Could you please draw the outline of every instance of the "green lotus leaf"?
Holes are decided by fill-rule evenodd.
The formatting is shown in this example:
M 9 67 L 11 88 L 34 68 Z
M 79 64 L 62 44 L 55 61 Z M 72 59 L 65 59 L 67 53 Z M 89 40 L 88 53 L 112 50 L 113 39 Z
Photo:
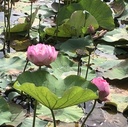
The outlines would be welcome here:
M 22 123 L 19 127 L 32 127 L 33 123 L 33 117 L 26 117 Z M 47 121 L 44 121 L 38 118 L 36 118 L 35 125 L 37 127 L 46 127 L 48 123 Z
M 17 77 L 17 81 L 21 84 L 28 82 L 31 83 L 35 84 L 37 86 L 42 86 L 46 87 L 51 91 L 58 96 L 60 96 L 64 93 L 63 92 L 70 88 L 74 86 L 80 86 L 78 87 L 88 88 L 92 90 L 94 90 L 95 93 L 97 89 L 96 88 L 94 85 L 92 85 L 90 81 L 88 81 L 81 77 L 76 75 L 72 75 L 68 76 L 67 77 L 63 79 L 58 77 L 57 79 L 54 75 L 52 75 L 48 72 L 44 70 L 38 70 L 34 72 L 30 72 L 28 71 L 24 72 Z
M 115 29 L 112 31 L 107 32 L 104 36 L 103 38 L 102 36 L 102 40 L 103 40 L 107 42 L 112 42 L 113 43 L 117 41 L 119 41 L 121 42 L 118 42 L 118 46 L 120 44 L 121 45 L 126 44 L 124 43 L 122 44 L 122 41 L 120 40 L 126 40 L 127 41 L 128 39 L 128 34 L 126 29 L 124 28 L 118 28 L 116 29 Z M 127 43 L 128 43 L 128 42 L 127 42 Z
M 89 26 L 91 25 L 95 28 L 93 29 L 97 29 L 99 26 L 97 21 L 94 16 L 93 16 L 88 12 L 84 10 L 85 11 L 79 10 L 74 12 L 73 12 L 69 19 L 67 19 L 65 23 L 64 23 L 58 27 L 58 32 L 57 30 L 54 26 L 54 29 L 53 27 L 51 28 L 47 28 L 46 27 L 45 32 L 49 35 L 55 36 L 56 34 L 57 31 L 57 35 L 60 37 L 65 37 L 78 36 L 88 33 L 88 31 L 87 31 Z
M 99 25 L 100 26 L 106 29 L 110 30 L 114 29 L 115 25 L 114 26 L 114 21 L 112 16 L 112 12 L 111 10 L 106 3 L 105 3 L 100 0 L 82 0 L 78 3 L 74 3 L 69 5 L 70 6 L 65 6 L 61 8 L 60 12 L 58 14 L 58 21 L 61 25 L 64 20 L 69 18 L 74 11 L 81 10 L 85 10 L 89 12 L 92 16 L 94 16 L 97 21 Z
M 13 103 L 8 103 L 1 95 L 0 97 L 0 125 L 2 126 L 4 124 L 7 126 L 17 126 L 24 120 L 26 112 L 26 110 L 25 110 L 20 106 Z
M 57 96 L 51 91 L 46 87 L 42 86 L 38 86 L 38 87 L 31 83 L 24 83 L 21 85 L 20 86 L 18 82 L 15 82 L 14 87 L 14 88 L 22 91 L 26 93 L 34 98 L 39 102 L 50 109 L 54 110 L 59 109 L 65 108 L 71 106 L 79 104 L 83 102 L 85 102 L 91 100 L 97 99 L 98 97 L 95 92 L 94 92 L 90 89 L 83 89 L 83 88 L 78 86 L 74 86 L 70 88 L 63 92 L 64 93 L 60 96 L 59 97 Z
M 58 79 L 62 78 L 63 79 L 68 76 L 71 75 L 77 75 L 78 65 L 78 64 L 79 63 L 75 62 L 67 56 L 65 55 L 59 54 L 56 60 L 57 61 L 55 61 L 52 63 L 51 64 L 53 75 Z M 95 71 L 94 71 L 90 69 L 89 70 L 87 80 L 90 81 L 95 77 L 96 77 Z M 85 73 L 87 69 L 87 68 L 86 66 L 82 66 L 81 69 L 81 77 L 85 78 Z M 76 57 L 76 53 L 73 52 L 72 55 L 73 53 L 72 57 Z M 70 53 L 66 51 L 67 54 L 71 57 Z M 73 45 L 73 43 L 71 42 L 72 44 L 70 45 Z M 79 48 L 79 45 L 77 42 L 78 46 Z M 68 49 L 68 45 L 67 43 L 67 47 Z M 74 48 L 76 47 L 75 45 Z M 70 46 L 69 47 L 70 49 Z
M 85 36 L 87 37 L 72 39 L 68 39 L 64 44 L 63 42 L 60 46 L 60 49 L 65 52 L 67 51 L 74 52 L 75 52 L 76 55 L 76 50 L 79 49 L 83 49 L 81 48 L 85 49 L 85 47 L 93 44 L 92 40 L 90 36 Z
M 117 109 L 119 112 L 123 112 L 124 110 L 128 105 L 128 96 L 124 94 L 120 93 L 115 93 L 117 94 L 112 93 L 108 96 L 111 96 L 109 97 L 111 102 L 113 102 L 117 104 Z
M 21 65 L 25 65 L 25 60 L 24 60 L 21 58 L 17 56 L 15 56 L 11 58 L 1 58 L 0 61 L 0 71 L 1 69 L 0 75 L 1 73 L 10 72 L 8 71 L 16 69 L 23 70 L 23 66 Z
M 65 25 L 69 25 L 69 27 L 73 30 L 71 31 L 75 31 L 75 33 L 78 37 L 79 35 L 86 34 L 88 31 L 87 30 L 90 25 L 92 25 L 96 30 L 99 26 L 97 22 L 97 21 L 94 16 L 93 16 L 88 12 L 84 10 L 85 11 L 79 10 L 78 11 L 74 11 L 69 19 L 69 20 L 66 21 Z
M 0 125 L 4 124 L 2 123 L 10 122 L 11 117 L 12 115 L 9 109 L 9 105 L 5 100 L 4 98 L 0 96 Z

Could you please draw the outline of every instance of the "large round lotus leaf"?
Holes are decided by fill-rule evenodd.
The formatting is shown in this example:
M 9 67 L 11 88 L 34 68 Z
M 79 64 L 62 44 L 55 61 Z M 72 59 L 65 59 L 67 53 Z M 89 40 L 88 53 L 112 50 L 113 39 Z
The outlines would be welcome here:
M 53 110 L 60 109 L 68 107 L 79 104 L 83 102 L 86 102 L 92 100 L 98 99 L 96 92 L 94 92 L 90 89 L 86 88 L 86 89 L 81 88 L 83 87 L 75 86 L 71 87 L 65 91 L 61 91 L 61 95 L 59 96 L 55 95 L 57 94 L 56 90 L 58 89 L 58 91 L 62 89 L 54 88 L 54 91 L 50 91 L 47 87 L 42 86 L 38 86 L 38 87 L 31 83 L 29 83 L 27 82 L 20 85 L 17 81 L 14 85 L 14 88 L 18 90 L 20 90 L 26 93 L 48 108 Z M 73 82 L 69 80 L 67 83 L 67 85 L 71 85 L 72 83 Z M 80 84 L 78 83 L 74 83 L 74 85 Z M 57 85 L 53 83 L 52 85 L 55 86 Z M 61 87 L 66 87 L 67 86 L 63 86 Z M 61 84 L 59 85 L 61 86 Z M 85 83 L 84 85 L 86 85 Z
M 91 100 L 97 99 L 98 98 L 97 93 L 97 89 L 95 85 L 81 77 L 76 75 L 72 75 L 68 76 L 64 79 L 62 79 L 60 78 L 59 80 L 49 73 L 43 70 L 37 70 L 39 71 L 31 72 L 25 72 L 18 76 L 17 81 L 18 82 L 15 82 L 13 87 L 18 90 L 23 91 L 34 98 L 42 104 L 51 109 L 59 109 L 75 105 Z
M 94 16 L 100 26 L 106 29 L 112 30 L 115 27 L 114 22 L 112 15 L 112 11 L 111 10 L 106 3 L 105 3 L 100 0 L 82 0 L 78 3 L 71 4 L 68 6 L 64 6 L 60 11 L 57 18 L 58 18 L 58 22 L 61 23 L 66 19 L 70 17 L 73 12 L 77 10 L 85 10 L 89 12 L 92 16 Z
M 50 90 L 55 94 L 59 96 L 60 96 L 64 93 L 63 92 L 70 88 L 74 86 L 77 86 L 90 89 L 96 91 L 95 86 L 91 84 L 91 82 L 90 81 L 86 81 L 85 79 L 81 77 L 76 75 L 72 75 L 68 76 L 64 79 L 58 78 L 58 79 L 54 76 L 47 72 L 48 71 L 43 70 L 39 71 L 40 70 L 33 72 L 26 71 L 28 72 L 24 72 L 18 76 L 17 81 L 21 84 L 26 83 L 26 82 L 35 84 L 37 87 L 40 86 L 46 87 Z
M 97 21 L 94 16 L 90 14 L 90 13 L 86 11 L 78 10 L 79 11 L 74 11 L 67 21 L 63 24 L 59 26 L 58 27 L 58 31 L 57 35 L 60 37 L 65 37 L 78 36 L 88 33 L 88 27 L 92 25 L 95 28 L 93 29 L 97 29 L 99 26 L 98 22 Z M 53 28 L 47 28 L 46 27 L 45 32 L 49 35 L 55 36 L 56 34 L 55 35 L 57 28 L 55 27 L 51 27 Z

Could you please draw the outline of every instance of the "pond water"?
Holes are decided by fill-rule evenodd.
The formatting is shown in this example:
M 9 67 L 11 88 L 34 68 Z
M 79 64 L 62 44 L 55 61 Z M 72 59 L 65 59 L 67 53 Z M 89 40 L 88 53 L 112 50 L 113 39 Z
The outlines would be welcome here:
M 25 14 L 20 12 L 15 12 L 13 9 L 11 13 L 10 23 L 13 24 L 17 24 L 19 22 L 17 20 L 22 17 L 27 16 Z M 0 22 L 4 22 L 4 12 L 0 12 Z

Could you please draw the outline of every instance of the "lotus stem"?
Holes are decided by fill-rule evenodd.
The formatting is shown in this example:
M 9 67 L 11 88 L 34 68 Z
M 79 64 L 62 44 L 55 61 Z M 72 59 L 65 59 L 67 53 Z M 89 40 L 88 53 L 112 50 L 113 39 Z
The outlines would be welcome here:
M 94 100 L 94 102 L 93 106 L 91 110 L 88 114 L 86 118 L 84 120 L 81 126 L 82 127 L 84 127 L 85 123 L 87 120 L 89 116 L 90 116 L 94 109 L 96 105 L 97 100 Z
M 30 19 L 29 23 L 30 22 L 28 30 L 28 37 L 30 37 L 30 31 L 32 24 L 32 12 L 33 6 L 33 2 L 31 0 L 31 6 L 30 13 L 30 17 L 29 21 Z
M 77 75 L 80 76 L 81 74 L 81 69 L 82 61 L 80 56 L 78 56 L 78 64 Z
M 59 27 L 58 18 L 57 16 L 56 21 L 56 28 L 55 32 L 56 42 L 58 39 L 58 25 Z M 60 0 L 59 1 L 58 10 L 58 14 L 60 11 Z
M 86 75 L 85 76 L 85 80 L 87 80 L 88 73 L 89 69 L 90 61 L 91 57 L 89 52 L 89 54 L 87 66 Z
M 33 119 L 33 123 L 32 127 L 35 127 L 36 115 L 37 104 L 37 100 L 35 100 L 34 112 Z
M 30 60 L 26 59 L 26 63 L 24 68 L 23 71 L 24 73 L 26 69 L 29 61 Z
M 41 70 L 41 66 L 40 65 L 38 70 Z
M 39 27 L 38 31 L 39 37 L 39 42 L 41 42 L 41 30 L 40 32 L 41 26 L 41 14 L 37 15 L 39 16 Z
M 52 115 L 53 121 L 54 126 L 52 127 L 56 127 L 56 122 L 54 113 L 52 109 L 50 109 Z
M 10 52 L 10 38 L 11 40 L 10 31 L 10 20 L 12 7 L 12 0 L 11 2 L 11 6 L 10 8 L 10 4 L 8 0 L 8 9 L 7 22 L 7 30 L 9 30 L 5 32 L 9 33 L 7 35 L 7 52 L 11 53 Z

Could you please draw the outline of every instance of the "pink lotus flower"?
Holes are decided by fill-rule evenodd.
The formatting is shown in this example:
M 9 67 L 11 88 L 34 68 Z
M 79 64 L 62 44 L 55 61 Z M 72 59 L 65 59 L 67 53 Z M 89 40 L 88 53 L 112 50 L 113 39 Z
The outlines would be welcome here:
M 107 96 L 108 96 L 110 92 L 109 83 L 101 77 L 97 77 L 95 78 L 91 81 L 91 82 L 96 85 L 99 90 L 99 100 L 103 101 L 107 100 Z
M 29 46 L 27 50 L 27 56 L 28 60 L 35 64 L 35 65 L 40 66 L 46 65 L 46 66 L 50 64 L 51 63 L 56 60 L 58 53 L 53 46 L 42 44 L 40 43 L 36 45 Z

